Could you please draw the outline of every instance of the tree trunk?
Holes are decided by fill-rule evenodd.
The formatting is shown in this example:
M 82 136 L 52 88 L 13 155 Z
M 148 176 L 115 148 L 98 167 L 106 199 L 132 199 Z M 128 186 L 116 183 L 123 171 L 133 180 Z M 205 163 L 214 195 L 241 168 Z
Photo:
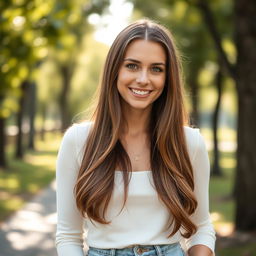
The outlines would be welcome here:
M 68 105 L 68 94 L 70 90 L 70 80 L 71 76 L 69 66 L 65 65 L 61 66 L 61 71 L 63 80 L 62 89 L 59 100 L 61 117 L 61 127 L 62 131 L 65 131 L 66 129 L 70 124 L 70 119 Z
M 238 141 L 237 158 L 237 167 L 235 187 L 236 208 L 235 221 L 236 229 L 243 231 L 256 231 L 256 206 L 255 202 L 256 188 L 256 155 L 255 151 L 256 141 L 256 74 L 255 70 L 256 62 L 256 28 L 255 24 L 256 10 L 256 0 L 235 0 L 235 10 L 236 32 L 235 36 L 237 48 L 237 73 L 238 107 L 238 126 L 237 137 Z
M 200 124 L 198 109 L 198 90 L 197 75 L 196 71 L 192 71 L 193 75 L 189 78 L 189 84 L 191 91 L 192 108 L 192 112 L 190 116 L 190 121 L 192 125 L 198 127 Z
M 218 125 L 220 108 L 221 104 L 222 88 L 222 83 L 223 77 L 222 73 L 221 66 L 219 66 L 219 70 L 216 75 L 216 86 L 218 94 L 214 112 L 212 121 L 214 149 L 213 152 L 213 160 L 212 171 L 212 175 L 217 176 L 223 176 L 223 174 L 220 167 L 219 160 L 220 156 L 219 158 L 218 139 Z
M 22 94 L 19 100 L 19 110 L 17 113 L 17 123 L 18 131 L 16 143 L 16 155 L 15 153 L 16 158 L 22 158 L 24 153 L 23 144 L 23 133 L 22 128 L 24 112 L 25 102 L 26 94 L 28 86 L 28 81 L 24 81 L 21 86 Z
M 6 140 L 5 129 L 5 119 L 2 117 L 0 117 L 0 167 L 5 168 L 6 168 L 7 165 L 5 151 Z
M 47 108 L 45 103 L 43 103 L 42 108 L 42 112 L 41 110 L 42 114 L 42 124 L 40 134 L 40 139 L 43 141 L 45 141 L 45 124 L 46 118 Z
M 35 127 L 34 122 L 35 124 L 36 105 L 36 84 L 37 83 L 33 82 L 29 84 L 29 101 L 30 105 L 28 109 L 29 115 L 30 128 L 29 133 L 29 137 L 28 148 L 34 150 L 35 148 L 34 140 L 35 132 Z
M 255 24 L 256 10 L 256 0 L 235 0 L 235 7 L 234 11 L 235 17 L 235 42 L 237 53 L 237 61 L 235 69 L 229 61 L 221 45 L 221 39 L 216 29 L 212 13 L 209 8 L 207 1 L 199 0 L 198 5 L 204 15 L 205 21 L 212 36 L 223 64 L 235 81 L 238 95 L 237 154 L 237 165 L 235 181 L 235 198 L 236 202 L 235 225 L 237 230 L 246 231 L 256 231 L 256 204 L 254 203 L 256 191 L 256 155 L 255 151 L 256 139 L 256 120 L 255 116 L 256 110 L 256 74 L 255 70 L 256 62 L 256 28 Z

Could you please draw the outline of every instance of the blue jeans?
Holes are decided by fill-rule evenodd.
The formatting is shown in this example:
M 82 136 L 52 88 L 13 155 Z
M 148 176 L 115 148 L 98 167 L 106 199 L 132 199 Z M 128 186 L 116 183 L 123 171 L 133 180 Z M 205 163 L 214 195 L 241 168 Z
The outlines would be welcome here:
M 181 248 L 179 243 L 174 243 L 176 244 L 162 245 L 134 245 L 134 247 L 125 248 L 119 249 L 103 249 L 91 247 L 90 246 L 86 256 L 185 256 L 185 254 Z

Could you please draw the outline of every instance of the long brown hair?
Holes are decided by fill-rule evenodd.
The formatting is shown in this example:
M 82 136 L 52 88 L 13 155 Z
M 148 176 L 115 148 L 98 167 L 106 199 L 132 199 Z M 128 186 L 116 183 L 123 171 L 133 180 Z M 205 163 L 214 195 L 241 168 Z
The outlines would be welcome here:
M 132 169 L 129 157 L 120 141 L 122 114 L 119 94 L 117 88 L 118 73 L 128 45 L 135 39 L 141 39 L 153 41 L 161 44 L 165 51 L 167 59 L 166 68 L 166 83 L 163 91 L 159 98 L 153 103 L 150 128 L 151 148 L 151 167 L 155 188 L 159 196 L 170 212 L 170 224 L 168 228 L 172 225 L 172 231 L 169 236 L 175 234 L 181 227 L 184 231 L 182 235 L 187 238 L 193 234 L 197 228 L 189 217 L 195 211 L 197 204 L 194 194 L 193 172 L 186 145 L 184 130 L 184 126 L 187 122 L 187 116 L 184 109 L 180 61 L 170 32 L 162 26 L 149 20 L 139 20 L 126 27 L 117 37 L 113 43 L 106 58 L 97 105 L 93 117 L 93 123 L 86 142 L 84 155 L 79 172 L 75 188 L 76 204 L 81 213 L 91 219 L 103 224 L 108 224 L 112 220 L 106 220 L 105 215 L 113 190 L 115 170 L 117 164 L 123 170 L 124 192 L 124 206 L 127 198 L 129 181 Z

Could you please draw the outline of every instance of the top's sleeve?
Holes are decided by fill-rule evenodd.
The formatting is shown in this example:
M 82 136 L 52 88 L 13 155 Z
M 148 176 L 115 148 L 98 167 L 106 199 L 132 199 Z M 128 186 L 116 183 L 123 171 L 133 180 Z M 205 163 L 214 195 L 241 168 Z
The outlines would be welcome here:
M 195 188 L 194 192 L 198 203 L 198 205 L 194 213 L 191 217 L 192 221 L 196 224 L 198 229 L 197 232 L 188 239 L 185 239 L 187 249 L 191 248 L 192 246 L 201 244 L 206 246 L 214 252 L 215 242 L 216 238 L 214 229 L 212 224 L 210 220 L 209 209 L 209 189 L 210 167 L 208 155 L 203 138 L 198 129 L 194 130 L 196 134 L 197 148 L 193 157 L 192 162 L 191 160 L 194 173 Z
M 57 251 L 59 256 L 83 256 L 83 218 L 77 208 L 73 191 L 76 180 L 78 173 L 79 167 L 77 155 L 76 134 L 76 124 L 68 129 L 64 135 L 58 154 L 56 168 L 57 194 L 57 220 L 56 243 Z

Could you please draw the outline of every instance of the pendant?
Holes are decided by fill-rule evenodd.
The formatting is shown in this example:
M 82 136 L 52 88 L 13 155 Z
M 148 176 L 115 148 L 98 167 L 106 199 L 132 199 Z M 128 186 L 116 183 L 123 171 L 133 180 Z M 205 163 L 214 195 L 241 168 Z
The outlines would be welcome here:
M 135 156 L 134 159 L 136 161 L 140 160 L 139 159 L 139 156 Z

